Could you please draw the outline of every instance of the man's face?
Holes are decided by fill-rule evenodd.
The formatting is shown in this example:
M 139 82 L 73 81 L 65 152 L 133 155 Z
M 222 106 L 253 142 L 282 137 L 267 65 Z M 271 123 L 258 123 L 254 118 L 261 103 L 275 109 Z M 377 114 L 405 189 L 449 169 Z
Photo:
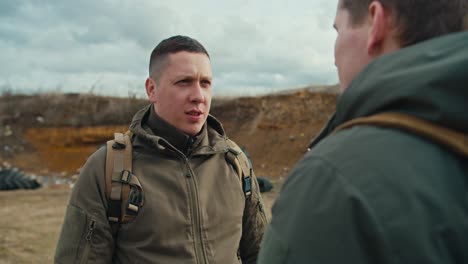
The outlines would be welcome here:
M 156 82 L 150 78 L 147 79 L 146 84 L 147 91 L 150 101 L 154 104 L 155 112 L 163 119 L 180 130 L 189 135 L 195 135 L 199 133 L 207 118 L 210 109 L 212 94 L 212 77 L 211 64 L 207 55 L 200 53 L 191 53 L 183 51 L 171 54 L 166 58 L 167 62 L 159 77 Z
M 363 23 L 360 25 L 353 25 L 350 19 L 349 11 L 341 7 L 341 0 L 337 9 L 334 25 L 337 32 L 337 37 L 335 43 L 335 48 L 334 52 L 335 58 L 335 64 L 337 68 L 340 84 L 340 89 L 342 92 L 348 87 L 351 82 L 359 73 L 371 60 L 371 56 L 369 56 L 367 50 L 368 34 L 370 29 L 368 23 Z

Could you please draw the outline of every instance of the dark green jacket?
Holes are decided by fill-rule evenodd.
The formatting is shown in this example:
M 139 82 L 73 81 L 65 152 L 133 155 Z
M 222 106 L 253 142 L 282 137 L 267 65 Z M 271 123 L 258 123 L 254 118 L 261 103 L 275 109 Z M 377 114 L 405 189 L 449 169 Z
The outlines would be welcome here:
M 241 262 L 252 264 L 256 262 L 260 244 L 266 224 L 258 185 L 253 174 L 252 185 L 252 194 L 247 201 L 244 195 L 240 177 L 226 160 L 225 155 L 229 147 L 228 140 L 220 123 L 214 117 L 209 116 L 199 140 L 188 154 L 183 153 L 176 145 L 182 146 L 175 136 L 171 140 L 155 135 L 148 125 L 147 119 L 152 108 L 146 108 L 135 115 L 131 128 L 133 135 L 133 171 L 141 183 L 145 197 L 145 203 L 133 221 L 120 227 L 116 241 L 113 239 L 110 226 L 106 216 L 107 208 L 107 200 L 105 194 L 105 171 L 106 149 L 102 147 L 88 159 L 73 190 L 57 247 L 55 258 L 55 263 L 141 263 L 182 264 L 195 263 L 200 264 L 217 263 L 236 264 Z M 171 129 L 166 126 L 164 129 L 167 136 Z
M 377 59 L 362 71 L 338 100 L 336 113 L 311 149 L 292 171 L 273 208 L 273 217 L 265 235 L 259 258 L 260 264 L 291 263 L 412 263 L 468 263 L 468 158 L 460 156 L 441 146 L 421 137 L 394 129 L 366 126 L 358 126 L 329 135 L 336 126 L 352 119 L 389 111 L 409 114 L 468 135 L 468 33 L 459 33 L 435 39 L 409 47 Z

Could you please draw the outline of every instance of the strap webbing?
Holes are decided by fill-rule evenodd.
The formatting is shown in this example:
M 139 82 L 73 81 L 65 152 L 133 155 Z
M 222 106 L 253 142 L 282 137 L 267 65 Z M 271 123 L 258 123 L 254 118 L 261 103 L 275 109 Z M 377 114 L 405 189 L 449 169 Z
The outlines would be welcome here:
M 232 141 L 228 139 L 228 146 L 230 147 L 226 155 L 226 159 L 232 164 L 240 178 L 240 181 L 246 198 L 250 197 L 252 193 L 252 185 L 251 181 L 252 177 L 252 169 L 251 164 L 249 160 L 239 146 Z
M 127 132 L 126 134 L 114 133 L 114 140 L 107 141 L 106 174 L 106 196 L 108 200 L 108 210 L 107 215 L 114 235 L 117 234 L 120 224 L 129 222 L 135 218 L 141 206 L 143 206 L 144 199 L 143 190 L 140 182 L 136 176 L 132 172 L 132 153 L 131 134 Z
M 114 163 L 114 153 L 112 150 L 112 146 L 115 142 L 113 140 L 109 140 L 107 143 L 106 165 L 105 170 L 105 175 L 106 179 L 105 180 L 106 192 L 106 196 L 109 201 L 110 198 L 111 188 L 112 178 Z
M 132 171 L 132 144 L 131 144 L 129 136 L 121 134 L 124 139 L 125 143 L 125 147 L 123 155 L 123 170 L 121 170 L 121 175 L 129 177 L 129 175 L 126 175 L 125 171 L 127 171 L 130 175 Z M 128 184 L 121 184 L 122 186 L 122 201 L 128 201 L 130 190 L 130 185 Z M 129 219 L 126 218 L 126 213 L 127 203 L 125 202 L 121 202 L 122 210 L 123 214 L 122 215 L 122 221 L 124 222 Z
M 236 172 L 239 177 L 239 182 L 242 183 L 242 178 L 243 172 L 240 164 L 237 157 L 238 153 L 234 153 L 231 149 L 226 153 L 226 158 L 230 164 L 234 165 L 233 167 L 236 171 Z
M 351 120 L 337 127 L 332 133 L 358 125 L 372 125 L 376 126 L 400 129 L 423 137 L 431 140 L 451 150 L 456 153 L 466 157 L 468 157 L 468 136 L 460 132 L 449 129 L 446 128 L 425 120 L 401 113 L 389 113 L 391 112 L 374 115 L 369 117 L 358 118 Z

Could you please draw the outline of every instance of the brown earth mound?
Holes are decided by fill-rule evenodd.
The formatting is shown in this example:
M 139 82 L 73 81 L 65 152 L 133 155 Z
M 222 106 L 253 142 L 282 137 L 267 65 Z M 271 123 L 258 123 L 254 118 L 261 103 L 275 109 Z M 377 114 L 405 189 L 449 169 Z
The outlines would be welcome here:
M 28 172 L 38 174 L 58 174 L 69 175 L 74 174 L 90 154 L 109 139 L 113 137 L 113 132 L 125 132 L 133 114 L 139 109 L 147 104 L 147 100 L 132 98 L 115 98 L 78 94 L 50 94 L 34 96 L 0 96 L 0 162 L 7 162 Z M 214 98 L 211 113 L 223 123 L 229 137 L 246 149 L 252 160 L 256 174 L 274 179 L 285 175 L 304 153 L 308 144 L 334 110 L 336 97 L 336 85 L 327 90 L 303 89 L 284 93 L 255 97 L 222 99 Z
M 213 114 L 222 121 L 229 136 L 248 152 L 252 160 L 257 175 L 275 178 L 285 175 L 305 152 L 311 140 L 319 131 L 335 108 L 336 94 L 311 92 L 306 89 L 288 94 L 282 94 L 248 98 L 241 98 L 223 103 L 213 108 Z

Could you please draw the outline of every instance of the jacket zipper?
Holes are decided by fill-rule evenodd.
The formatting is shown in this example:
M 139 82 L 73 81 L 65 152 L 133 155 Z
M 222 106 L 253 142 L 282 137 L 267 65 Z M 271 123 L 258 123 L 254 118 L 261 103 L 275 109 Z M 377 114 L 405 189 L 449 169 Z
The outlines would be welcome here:
M 188 171 L 187 177 L 189 181 L 191 200 L 191 205 L 194 214 L 192 218 L 192 223 L 194 232 L 195 248 L 197 259 L 197 263 L 207 263 L 206 259 L 205 252 L 202 240 L 202 232 L 200 215 L 200 211 L 198 197 L 197 188 L 194 176 L 189 164 L 188 158 L 185 158 L 185 160 Z
M 85 248 L 84 249 L 81 259 L 80 263 L 86 263 L 88 258 L 92 236 L 95 228 L 95 220 L 91 220 L 91 222 L 89 226 L 88 227 L 88 231 L 85 238 L 86 240 Z

